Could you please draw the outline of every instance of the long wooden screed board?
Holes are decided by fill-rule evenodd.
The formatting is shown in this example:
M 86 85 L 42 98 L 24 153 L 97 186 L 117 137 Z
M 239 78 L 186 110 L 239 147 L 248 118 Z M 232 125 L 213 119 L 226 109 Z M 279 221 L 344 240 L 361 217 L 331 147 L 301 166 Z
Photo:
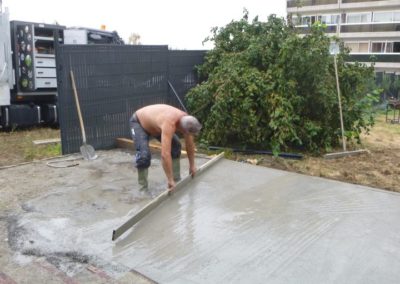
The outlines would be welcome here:
M 166 191 L 162 193 L 145 206 L 138 212 L 121 226 L 115 230 L 113 230 L 112 236 L 112 240 L 115 240 L 129 229 L 138 222 L 151 211 L 164 201 L 168 197 L 170 193 L 167 189 Z M 224 156 L 224 151 L 218 155 L 214 157 L 210 160 L 197 169 L 196 173 L 196 177 L 198 176 L 207 169 L 214 164 Z M 174 191 L 178 191 L 190 182 L 193 176 L 188 175 L 176 184 Z

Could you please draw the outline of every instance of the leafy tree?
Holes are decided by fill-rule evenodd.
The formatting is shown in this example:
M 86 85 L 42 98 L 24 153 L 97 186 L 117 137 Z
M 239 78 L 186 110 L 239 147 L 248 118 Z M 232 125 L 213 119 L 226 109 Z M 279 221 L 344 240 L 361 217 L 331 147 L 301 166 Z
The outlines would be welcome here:
M 309 35 L 299 37 L 294 28 L 286 24 L 284 19 L 271 15 L 266 23 L 259 21 L 257 17 L 249 23 L 247 10 L 243 17 L 240 21 L 233 21 L 224 27 L 212 29 L 212 36 L 206 39 L 215 42 L 215 48 L 207 53 L 205 63 L 198 68 L 204 82 L 190 91 L 186 98 L 189 109 L 204 123 L 201 138 L 203 143 L 222 146 L 271 149 L 276 153 L 283 150 L 298 149 L 315 152 L 326 150 L 339 144 L 340 124 L 333 58 L 329 53 L 330 39 L 324 35 L 324 26 L 318 23 L 313 26 Z M 374 99 L 374 95 L 368 95 L 368 82 L 373 81 L 373 68 L 355 64 L 346 64 L 345 60 L 348 52 L 342 47 L 338 60 L 339 77 L 340 81 L 346 133 L 346 137 L 359 139 L 359 135 L 363 129 L 367 130 L 373 123 L 372 116 L 366 117 L 365 114 Z

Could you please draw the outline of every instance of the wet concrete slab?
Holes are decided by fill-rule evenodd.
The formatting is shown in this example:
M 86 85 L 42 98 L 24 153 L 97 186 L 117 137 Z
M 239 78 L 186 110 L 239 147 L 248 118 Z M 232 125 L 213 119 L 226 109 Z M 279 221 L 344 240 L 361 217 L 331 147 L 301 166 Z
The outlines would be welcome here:
M 112 250 L 112 257 L 115 261 L 133 267 L 162 283 L 393 283 L 397 283 L 400 278 L 400 224 L 400 195 L 370 188 L 249 165 L 225 160 L 213 167 L 211 172 L 194 181 L 187 190 L 169 200 L 139 224 L 122 240 L 116 243 Z
M 123 283 L 151 283 L 151 281 L 130 267 L 114 262 L 108 253 L 114 245 L 111 239 L 113 229 L 122 224 L 124 220 L 139 210 L 155 196 L 166 190 L 166 181 L 157 152 L 153 153 L 152 164 L 149 173 L 150 194 L 138 192 L 137 173 L 133 165 L 134 154 L 128 151 L 114 150 L 98 152 L 99 158 L 93 161 L 75 160 L 79 165 L 74 167 L 58 168 L 48 167 L 46 160 L 0 170 L 0 180 L 2 181 L 0 207 L 0 270 L 3 279 L 14 279 L 18 283 L 51 283 L 61 281 L 91 283 L 110 283 L 107 278 Z M 188 163 L 186 157 L 182 157 L 181 166 L 182 175 L 188 174 Z M 33 272 L 39 268 L 49 275 L 41 278 Z M 199 166 L 210 159 L 209 158 L 197 157 L 195 162 Z
M 49 187 L 44 193 L 21 203 L 21 210 L 9 210 L 7 216 L 0 220 L 7 223 L 7 241 L 11 250 L 7 261 L 0 255 L 1 277 L 24 281 L 29 275 L 21 276 L 16 267 L 30 269 L 39 266 L 48 272 L 51 267 L 59 280 L 70 282 L 108 283 L 114 281 L 122 283 L 149 283 L 153 280 L 163 283 L 397 283 L 400 278 L 400 222 L 400 194 L 339 182 L 225 160 L 220 161 L 193 181 L 184 189 L 170 197 L 115 242 L 111 242 L 112 231 L 131 217 L 152 199 L 139 194 L 131 154 L 115 151 L 101 152 L 97 161 L 83 162 L 77 167 L 63 170 L 46 168 L 42 163 L 32 168 L 6 170 L 33 174 L 48 169 L 37 183 L 31 182 L 31 186 Z M 150 185 L 154 193 L 161 193 L 165 188 L 165 179 L 158 156 L 154 155 L 150 172 Z M 196 158 L 196 165 L 204 164 L 208 158 Z M 182 158 L 182 171 L 188 168 L 187 159 Z M 0 171 L 0 179 L 6 179 L 5 173 Z M 4 251 L 0 243 L 0 251 Z

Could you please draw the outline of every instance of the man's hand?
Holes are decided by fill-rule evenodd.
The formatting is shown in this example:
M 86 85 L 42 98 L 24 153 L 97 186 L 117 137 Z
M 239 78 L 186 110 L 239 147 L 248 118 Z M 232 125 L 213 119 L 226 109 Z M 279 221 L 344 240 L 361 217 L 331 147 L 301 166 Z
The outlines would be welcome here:
M 168 183 L 168 192 L 171 193 L 174 191 L 176 184 L 174 180 L 172 179 L 173 180 L 169 180 Z

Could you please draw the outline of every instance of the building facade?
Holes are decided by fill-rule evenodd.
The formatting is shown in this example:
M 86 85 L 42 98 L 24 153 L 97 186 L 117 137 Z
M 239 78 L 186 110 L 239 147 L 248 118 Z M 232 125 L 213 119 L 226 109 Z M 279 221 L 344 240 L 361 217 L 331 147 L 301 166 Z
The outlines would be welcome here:
M 400 0 L 287 0 L 287 11 L 288 17 L 299 30 L 301 34 L 305 34 L 310 30 L 310 25 L 318 21 L 326 25 L 326 34 L 339 37 L 350 50 L 352 60 L 360 62 L 372 62 L 371 55 L 375 58 L 375 71 L 380 72 L 400 74 Z

